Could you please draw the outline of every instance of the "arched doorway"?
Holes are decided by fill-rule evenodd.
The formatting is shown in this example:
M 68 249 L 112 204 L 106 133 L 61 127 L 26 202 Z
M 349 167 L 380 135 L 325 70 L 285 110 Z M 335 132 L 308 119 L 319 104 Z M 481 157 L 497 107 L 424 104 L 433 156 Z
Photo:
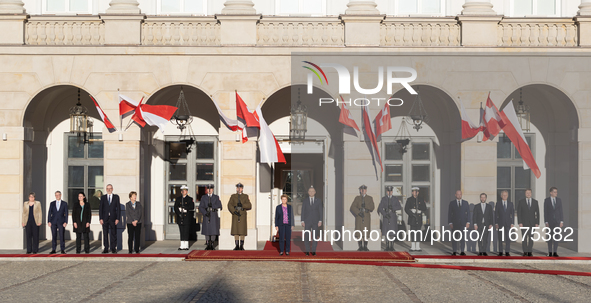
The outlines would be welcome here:
M 275 207 L 279 202 L 279 194 L 284 193 L 290 196 L 295 216 L 296 226 L 295 230 L 302 230 L 300 218 L 302 205 L 302 200 L 308 197 L 307 191 L 311 185 L 316 189 L 316 197 L 323 201 L 324 211 L 324 217 L 322 229 L 340 229 L 343 224 L 343 204 L 336 201 L 342 201 L 343 185 L 342 165 L 343 155 L 342 126 L 338 123 L 339 109 L 335 106 L 318 107 L 318 98 L 330 98 L 329 94 L 320 89 L 315 90 L 314 94 L 307 95 L 305 85 L 294 85 L 280 89 L 271 95 L 262 106 L 262 114 L 277 138 L 286 157 L 287 164 L 277 163 L 270 165 L 259 163 L 259 207 L 270 210 L 256 219 L 259 230 L 270 230 L 259 234 L 262 239 L 269 238 L 273 234 L 272 229 L 274 223 L 269 220 L 269 213 L 273 214 Z M 299 101 L 308 108 L 307 114 L 308 120 L 305 140 L 290 140 L 289 132 L 290 128 L 291 107 Z M 270 194 L 275 198 L 270 200 L 266 197 Z
M 530 84 L 517 89 L 507 96 L 500 110 L 506 106 L 509 101 L 513 101 L 514 106 L 518 105 L 520 100 L 530 108 L 531 131 L 524 133 L 538 165 L 543 173 L 540 179 L 536 179 L 531 170 L 523 171 L 523 164 L 511 143 L 499 137 L 499 142 L 497 146 L 497 170 L 498 190 L 509 190 L 516 203 L 524 197 L 523 191 L 528 187 L 533 189 L 533 198 L 538 199 L 543 222 L 543 207 L 544 199 L 549 196 L 549 187 L 558 187 L 559 196 L 562 200 L 565 226 L 574 228 L 573 242 L 562 242 L 564 246 L 576 251 L 578 244 L 578 198 L 579 184 L 578 175 L 578 143 L 577 132 L 579 128 L 579 118 L 573 102 L 566 94 L 554 87 L 543 84 Z
M 100 195 L 104 188 L 104 147 L 102 139 L 102 131 L 104 126 L 87 91 L 81 88 L 69 85 L 61 85 L 48 88 L 40 92 L 32 98 L 25 111 L 22 124 L 25 129 L 24 154 L 24 168 L 23 193 L 35 192 L 37 200 L 42 204 L 45 223 L 50 200 L 54 200 L 54 193 L 58 191 L 62 192 L 62 199 L 71 203 L 67 203 L 71 209 L 79 191 L 85 192 L 93 210 L 93 214 L 98 216 L 98 206 Z M 76 105 L 78 98 L 82 106 L 86 107 L 93 123 L 93 139 L 86 143 L 75 135 L 70 133 L 69 112 L 70 108 Z M 100 224 L 91 224 L 91 239 L 98 239 L 101 229 Z M 42 224 L 39 238 L 51 238 L 51 231 Z M 70 224 L 66 231 L 66 239 L 73 238 Z
M 181 141 L 181 131 L 172 123 L 167 124 L 163 134 L 158 128 L 151 126 L 144 127 L 142 131 L 144 139 L 140 149 L 143 166 L 147 170 L 141 172 L 144 191 L 146 201 L 151 201 L 151 205 L 147 206 L 146 214 L 147 218 L 146 235 L 146 240 L 179 239 L 179 232 L 173 208 L 175 198 L 180 195 L 180 187 L 186 184 L 189 188 L 189 195 L 194 198 L 197 207 L 201 196 L 205 193 L 205 185 L 212 183 L 219 189 L 220 174 L 219 155 L 219 141 L 218 134 L 220 122 L 217 110 L 210 97 L 202 90 L 190 85 L 172 85 L 158 90 L 146 100 L 146 104 L 176 106 L 182 89 L 188 105 L 192 122 L 188 127 L 192 129 L 196 142 L 188 147 L 186 143 Z

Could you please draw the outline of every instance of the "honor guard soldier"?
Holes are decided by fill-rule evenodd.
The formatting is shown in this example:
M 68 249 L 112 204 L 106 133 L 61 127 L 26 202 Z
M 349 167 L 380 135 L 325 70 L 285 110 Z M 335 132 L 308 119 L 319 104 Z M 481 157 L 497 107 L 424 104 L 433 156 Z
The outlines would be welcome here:
M 198 209 L 203 216 L 203 221 L 201 231 L 202 235 L 206 236 L 206 241 L 207 245 L 205 250 L 215 250 L 214 241 L 216 237 L 220 235 L 220 220 L 217 212 L 222 210 L 222 204 L 220 200 L 218 195 L 213 194 L 214 188 L 214 184 L 207 184 L 206 187 L 207 194 L 202 196 Z
M 239 183 L 236 186 L 236 193 L 231 196 L 227 206 L 229 211 L 232 215 L 231 235 L 233 235 L 235 239 L 235 246 L 234 250 L 244 250 L 244 239 L 247 234 L 247 215 L 246 211 L 252 208 L 248 195 L 243 194 L 243 184 Z
M 418 197 L 419 191 L 419 187 L 412 187 L 412 196 L 407 199 L 405 206 L 405 211 L 408 215 L 408 220 L 409 230 L 420 231 L 422 230 L 423 220 L 423 215 L 427 210 L 425 201 L 424 201 Z M 419 233 L 414 233 L 414 238 L 409 240 L 411 240 L 411 251 L 421 251 L 420 246 L 420 241 L 421 239 L 417 237 Z
M 377 211 L 383 217 L 381 230 L 382 234 L 385 238 L 386 242 L 386 247 L 385 251 L 395 251 L 394 246 L 394 241 L 390 241 L 388 238 L 388 234 L 390 231 L 390 238 L 393 239 L 396 234 L 398 230 L 398 212 L 402 210 L 402 208 L 398 198 L 393 195 L 393 186 L 386 186 L 386 195 L 382 198 Z
M 372 197 L 367 195 L 367 186 L 363 185 L 359 187 L 360 195 L 355 198 L 350 208 L 350 210 L 355 217 L 355 230 L 357 230 L 364 234 L 364 229 L 366 229 L 368 235 L 371 231 L 371 213 L 375 208 L 374 202 Z M 367 238 L 363 237 L 362 236 L 362 240 L 358 243 L 359 246 L 358 251 L 370 251 L 367 247 L 368 243 Z
M 192 220 L 194 220 L 193 212 L 195 209 L 195 205 L 192 197 L 188 196 L 188 187 L 184 184 L 181 188 L 181 196 L 177 197 L 174 205 L 174 209 L 176 216 L 176 221 L 179 227 L 180 233 L 180 246 L 178 250 L 189 250 L 189 235 L 192 223 Z

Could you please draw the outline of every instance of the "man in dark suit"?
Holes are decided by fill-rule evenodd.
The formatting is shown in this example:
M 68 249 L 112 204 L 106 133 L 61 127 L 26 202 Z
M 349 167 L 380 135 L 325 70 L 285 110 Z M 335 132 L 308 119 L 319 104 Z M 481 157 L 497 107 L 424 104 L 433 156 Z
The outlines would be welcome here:
M 557 250 L 558 242 L 554 240 L 554 229 L 558 227 L 562 229 L 564 224 L 563 219 L 563 214 L 562 203 L 561 199 L 557 197 L 557 187 L 550 187 L 550 197 L 546 198 L 544 202 L 544 209 L 545 223 L 546 227 L 551 228 L 549 233 L 550 237 L 549 241 L 547 241 L 548 245 L 549 256 L 558 257 Z
M 464 249 L 465 245 L 464 230 L 465 229 L 469 228 L 470 222 L 469 214 L 470 210 L 469 204 L 466 200 L 462 200 L 462 194 L 461 190 L 457 190 L 455 195 L 456 199 L 451 201 L 449 205 L 448 212 L 448 218 L 449 226 L 452 231 L 452 250 L 453 248 L 452 256 L 457 256 L 458 247 L 459 245 L 460 255 L 465 257 Z M 459 242 L 453 239 L 453 231 L 459 230 L 462 234 L 461 238 Z
M 306 257 L 311 253 L 314 257 L 316 254 L 317 243 L 314 239 L 314 237 L 318 238 L 320 233 L 319 229 L 322 224 L 323 208 L 321 200 L 315 197 L 316 191 L 312 185 L 308 191 L 309 198 L 302 200 L 301 223 L 304 228 L 303 237 L 304 235 L 305 253 Z M 310 249 L 310 240 L 312 244 Z
M 525 193 L 526 198 L 520 200 L 517 206 L 517 210 L 518 222 L 520 228 L 525 227 L 529 230 L 522 229 L 522 240 L 523 256 L 533 256 L 532 250 L 533 246 L 532 233 L 532 228 L 539 227 L 540 218 L 538 201 L 532 198 L 532 189 L 527 189 Z
M 67 202 L 61 200 L 62 195 L 60 191 L 56 191 L 55 194 L 56 200 L 52 201 L 50 204 L 48 216 L 48 225 L 51 229 L 52 235 L 52 250 L 50 254 L 56 254 L 57 240 L 58 234 L 59 234 L 61 253 L 65 255 L 65 243 L 64 239 L 65 229 L 67 225 L 68 221 L 68 207 Z
M 104 249 L 102 253 L 104 254 L 108 253 L 110 248 L 111 252 L 115 254 L 117 253 L 117 227 L 121 213 L 120 199 L 118 195 L 113 194 L 113 186 L 109 183 L 106 187 L 106 194 L 101 197 L 99 208 L 99 212 L 100 224 L 102 225 Z
M 472 224 L 473 222 L 474 229 L 478 231 L 479 235 L 483 235 L 478 242 L 479 256 L 487 256 L 486 249 L 486 245 L 489 240 L 489 231 L 493 224 L 493 210 L 491 206 L 486 203 L 487 196 L 486 193 L 480 193 L 480 203 L 474 206 L 473 217 Z
M 499 237 L 498 238 L 498 248 L 499 246 L 498 256 L 503 256 L 503 243 L 505 243 L 505 256 L 510 256 L 510 247 L 511 241 L 509 236 L 511 227 L 514 227 L 514 207 L 512 202 L 508 201 L 508 191 L 504 190 L 501 193 L 501 201 L 498 201 L 495 208 L 495 212 L 496 222 L 495 227 L 497 228 Z

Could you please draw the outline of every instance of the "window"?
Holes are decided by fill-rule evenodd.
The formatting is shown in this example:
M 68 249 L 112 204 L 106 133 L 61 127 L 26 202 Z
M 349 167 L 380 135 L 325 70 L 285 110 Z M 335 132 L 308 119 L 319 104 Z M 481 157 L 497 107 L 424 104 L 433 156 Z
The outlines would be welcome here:
M 93 140 L 87 144 L 82 143 L 77 136 L 68 134 L 66 136 L 66 164 L 64 176 L 67 189 L 63 196 L 64 200 L 70 202 L 68 205 L 71 210 L 73 205 L 77 201 L 79 192 L 84 192 L 90 204 L 93 211 L 98 211 L 101 196 L 102 196 L 104 185 L 104 171 L 103 162 L 104 146 L 103 141 L 98 141 L 103 138 L 101 133 L 93 133 Z
M 157 0 L 157 8 L 158 14 L 172 14 L 170 15 L 178 14 L 207 15 L 207 0 Z
M 512 0 L 511 10 L 510 15 L 515 17 L 528 16 L 558 16 L 560 9 L 560 0 Z
M 403 207 L 406 199 L 411 196 L 410 189 L 415 186 L 420 188 L 419 197 L 427 202 L 426 224 L 430 224 L 430 220 L 432 207 L 431 194 L 431 183 L 433 180 L 433 171 L 432 142 L 428 139 L 413 139 L 408 146 L 406 146 L 407 151 L 403 152 L 400 144 L 392 141 L 388 142 L 389 138 L 383 138 L 384 144 L 383 149 L 384 167 L 383 186 L 382 193 L 385 194 L 385 186 L 394 186 L 394 195 L 400 197 Z M 403 215 L 404 220 L 406 221 L 406 215 Z M 406 196 L 404 198 L 399 196 Z
M 92 13 L 92 0 L 43 0 L 43 13 L 50 14 L 62 13 L 69 14 L 88 14 Z
M 326 0 L 276 0 L 276 15 L 313 15 L 317 16 L 326 14 Z
M 445 0 L 396 0 L 396 6 L 395 15 L 444 15 Z
M 173 207 L 175 199 L 181 195 L 180 187 L 186 184 L 189 188 L 189 196 L 193 197 L 197 208 L 201 196 L 205 194 L 205 186 L 210 183 L 215 184 L 217 176 L 215 158 L 216 160 L 216 138 L 203 136 L 197 138 L 197 142 L 191 147 L 191 151 L 187 153 L 186 143 L 177 141 L 179 137 L 167 137 L 166 148 L 166 172 L 167 204 L 167 239 L 173 239 L 178 238 L 178 229 L 176 226 L 176 218 Z
M 523 160 L 508 137 L 503 134 L 500 134 L 498 139 L 497 148 L 497 201 L 501 201 L 501 193 L 503 190 L 507 190 L 509 194 L 509 201 L 516 202 L 524 198 L 525 198 L 525 190 L 532 187 L 532 173 L 530 169 L 524 171 L 523 164 Z M 534 136 L 531 134 L 525 134 L 527 142 L 535 156 L 533 146 Z

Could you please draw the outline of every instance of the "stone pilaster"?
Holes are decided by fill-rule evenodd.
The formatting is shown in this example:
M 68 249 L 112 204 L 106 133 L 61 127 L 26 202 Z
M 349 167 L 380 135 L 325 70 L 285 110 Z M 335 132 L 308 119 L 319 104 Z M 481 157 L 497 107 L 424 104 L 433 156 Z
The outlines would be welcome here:
M 581 0 L 581 5 L 579 5 L 579 10 L 575 19 L 579 26 L 579 46 L 591 46 L 591 0 Z
M 0 249 L 22 249 L 24 246 L 24 232 L 22 226 L 22 210 L 25 194 L 23 193 L 24 171 L 23 163 L 25 162 L 24 152 L 23 148 L 24 144 L 25 134 L 23 127 L 0 127 L 0 133 L 3 138 L 6 133 L 6 140 L 0 139 L 0 168 L 0 196 L 0 212 L 3 218 L 0 222 L 0 238 L 3 239 L 0 243 Z
M 379 14 L 375 1 L 371 0 L 350 0 L 344 15 L 340 15 L 345 25 L 345 46 L 379 46 L 380 42 L 380 25 L 385 16 Z
M 100 15 L 101 19 L 105 21 L 105 45 L 141 45 L 141 23 L 145 16 L 140 12 L 138 0 L 111 0 L 110 5 L 105 14 Z
M 0 28 L 3 28 L 0 32 L 0 45 L 20 45 L 24 44 L 24 23 L 27 18 L 26 11 L 24 4 L 21 0 L 0 0 Z
M 220 41 L 222 45 L 231 45 L 252 46 L 256 45 L 257 39 L 257 23 L 261 16 L 256 14 L 256 10 L 252 1 L 248 0 L 226 0 L 221 14 L 215 16 L 220 22 Z

